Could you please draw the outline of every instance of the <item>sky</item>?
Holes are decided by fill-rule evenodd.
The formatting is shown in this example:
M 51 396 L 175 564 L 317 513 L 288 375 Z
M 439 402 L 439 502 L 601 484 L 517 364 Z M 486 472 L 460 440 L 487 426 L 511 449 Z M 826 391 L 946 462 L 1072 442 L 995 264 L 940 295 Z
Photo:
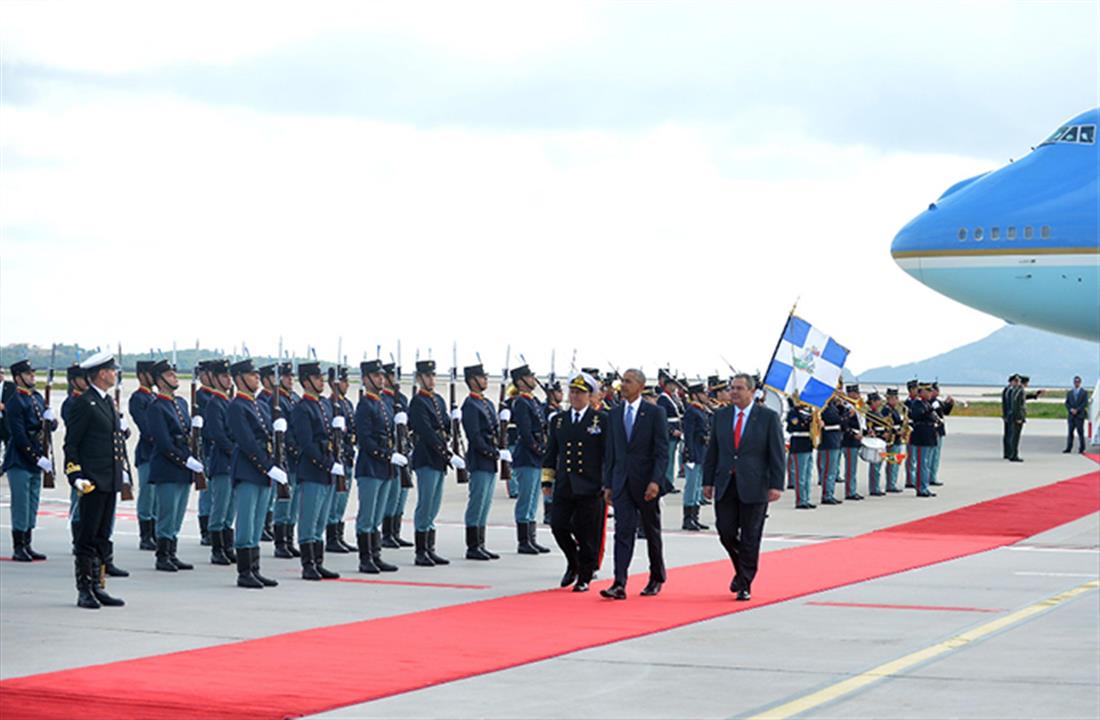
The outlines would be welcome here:
M 507 345 L 540 372 L 566 369 L 575 350 L 578 365 L 670 366 L 694 376 L 724 368 L 723 356 L 740 369 L 765 369 L 790 308 L 849 348 L 853 371 L 925 358 L 984 336 L 1004 322 L 936 294 L 901 272 L 888 253 L 893 235 L 951 184 L 1019 158 L 1065 120 L 1098 103 L 1100 2 L 778 3 L 217 3 L 3 2 L 0 29 L 0 341 L 138 347 L 247 347 L 255 354 L 274 353 L 279 340 L 300 355 L 312 344 L 322 358 L 392 352 L 400 337 L 407 365 L 417 349 L 449 367 L 454 342 L 460 363 L 501 367 Z

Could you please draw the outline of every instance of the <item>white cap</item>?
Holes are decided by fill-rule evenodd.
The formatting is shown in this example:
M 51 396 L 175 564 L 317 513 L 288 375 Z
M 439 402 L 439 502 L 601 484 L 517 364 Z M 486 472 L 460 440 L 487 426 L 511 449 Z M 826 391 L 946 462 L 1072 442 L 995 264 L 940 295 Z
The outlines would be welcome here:
M 83 360 L 80 364 L 80 368 L 88 372 L 100 369 L 104 367 L 108 367 L 112 369 L 117 369 L 114 356 L 110 353 L 105 351 L 100 351 Z

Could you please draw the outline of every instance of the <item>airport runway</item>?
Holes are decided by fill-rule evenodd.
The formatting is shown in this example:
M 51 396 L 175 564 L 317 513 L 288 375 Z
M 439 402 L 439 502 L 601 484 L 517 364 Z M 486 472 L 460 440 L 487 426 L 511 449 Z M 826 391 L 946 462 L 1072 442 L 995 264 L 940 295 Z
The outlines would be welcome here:
M 495 718 L 729 718 L 771 713 L 773 717 L 1016 718 L 1096 718 L 1100 710 L 1100 514 L 1093 512 L 1051 530 L 993 550 L 484 674 L 320 713 L 322 717 Z M 274 560 L 265 544 L 264 570 L 282 582 L 276 590 L 246 591 L 234 587 L 235 569 L 210 566 L 190 514 L 179 556 L 196 564 L 196 571 L 171 575 L 154 572 L 152 553 L 138 551 L 132 503 L 122 504 L 116 532 L 116 562 L 133 574 L 108 586 L 127 601 L 126 609 L 77 610 L 68 548 L 67 487 L 46 493 L 34 543 L 50 560 L 30 565 L 0 561 L 0 676 L 3 680 L 370 620 L 555 588 L 564 565 L 559 553 L 533 558 L 515 554 L 510 502 L 498 483 L 488 541 L 504 558 L 488 564 L 461 560 L 464 493 L 450 478 L 441 511 L 440 550 L 454 561 L 448 568 L 414 568 L 411 550 L 385 553 L 401 570 L 382 579 L 406 584 L 300 581 L 296 561 Z M 908 494 L 797 512 L 789 492 L 771 509 L 764 550 L 807 547 L 897 525 L 1098 471 L 1092 459 L 1060 453 L 1065 423 L 1058 421 L 1029 422 L 1022 444 L 1023 465 L 1000 461 L 999 420 L 956 418 L 949 425 L 938 498 L 921 501 Z M 677 569 L 725 559 L 715 534 L 681 532 L 679 495 L 665 499 L 666 560 Z M 568 609 L 518 627 L 501 620 L 519 651 L 607 611 L 591 593 L 557 604 Z M 391 648 L 366 641 L 356 648 L 342 648 L 330 672 L 333 684 L 350 691 L 385 664 Z M 355 573 L 356 557 L 328 555 L 325 562 L 351 579 L 378 579 Z M 8 546 L 7 483 L 0 485 L 0 526 Z M 401 671 L 414 676 L 434 666 L 430 652 Z M 870 559 L 837 552 L 836 567 L 857 568 Z M 672 600 L 636 598 L 637 582 L 625 607 Z M 778 562 L 764 555 L 759 585 Z M 645 569 L 645 545 L 639 545 L 633 570 Z M 716 598 L 728 597 L 726 577 L 712 588 Z M 134 677 L 135 687 L 155 688 L 155 678 Z M 295 677 L 297 657 L 286 657 L 285 673 Z M 269 717 L 239 706 L 236 717 Z M 548 530 L 540 530 L 544 544 L 552 544 Z M 610 556 L 600 575 L 610 576 Z

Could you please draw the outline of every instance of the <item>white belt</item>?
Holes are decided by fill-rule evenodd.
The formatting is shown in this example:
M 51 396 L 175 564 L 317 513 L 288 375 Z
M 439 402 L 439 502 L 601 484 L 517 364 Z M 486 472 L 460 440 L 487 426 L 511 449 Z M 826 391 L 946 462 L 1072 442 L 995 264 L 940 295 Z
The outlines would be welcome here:
M 842 429 L 841 426 L 837 425 L 831 425 L 833 426 L 826 425 L 823 429 L 827 431 L 834 431 Z
M 812 435 L 808 432 L 792 432 L 794 433 L 790 433 L 790 437 L 809 437 Z

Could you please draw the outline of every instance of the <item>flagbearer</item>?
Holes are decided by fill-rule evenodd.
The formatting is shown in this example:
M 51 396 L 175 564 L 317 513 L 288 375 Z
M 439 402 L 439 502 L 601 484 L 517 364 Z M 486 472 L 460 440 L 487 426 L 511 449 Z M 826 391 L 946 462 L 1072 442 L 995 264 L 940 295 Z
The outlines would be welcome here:
M 45 555 L 37 552 L 31 547 L 32 533 L 35 527 L 40 498 L 43 472 L 52 472 L 54 465 L 42 440 L 42 427 L 47 426 L 51 432 L 57 429 L 58 422 L 51 408 L 46 408 L 44 398 L 35 388 L 35 371 L 27 360 L 20 360 L 9 367 L 16 390 L 6 404 L 4 418 L 10 433 L 0 474 L 7 473 L 11 497 L 10 504 L 13 544 L 13 561 L 24 562 L 47 559 Z
M 812 475 L 813 457 L 813 444 L 811 434 L 811 428 L 813 420 L 813 413 L 808 407 L 798 402 L 799 395 L 797 389 L 788 400 L 789 407 L 786 419 L 786 429 L 789 436 L 788 473 L 788 487 L 794 487 L 796 500 L 795 509 L 815 509 L 817 505 L 811 504 L 810 484 Z
M 489 384 L 488 377 L 481 364 L 464 367 L 464 376 L 469 392 L 461 408 L 462 426 L 468 442 L 468 447 L 465 460 L 469 475 L 469 492 L 465 514 L 466 558 L 479 561 L 497 559 L 499 555 L 486 550 L 485 543 L 487 521 L 491 506 L 498 461 L 511 462 L 511 453 L 506 449 L 497 449 L 499 423 L 493 403 L 484 396 Z
M 339 451 L 342 464 L 350 472 L 355 466 L 356 432 L 355 408 L 347 397 L 348 383 L 348 369 L 345 365 L 328 368 L 328 381 L 331 393 L 329 398 L 334 414 L 343 417 L 348 425 L 343 435 L 343 446 Z M 335 490 L 326 528 L 326 551 L 338 553 L 356 552 L 357 548 L 350 545 L 344 539 L 344 518 L 350 493 L 350 488 L 343 491 Z
M 706 388 L 702 383 L 689 386 L 690 403 L 684 412 L 682 425 L 683 437 L 683 458 L 685 466 L 685 488 L 683 494 L 683 515 L 682 530 L 699 531 L 709 529 L 699 521 L 700 504 L 702 499 L 702 465 L 708 440 L 710 423 L 710 413 L 704 402 Z
M 359 401 L 354 415 L 357 431 L 358 457 L 354 467 L 358 497 L 358 512 L 356 520 L 356 535 L 359 560 L 359 572 L 371 574 L 397 571 L 397 566 L 384 562 L 381 557 L 382 535 L 380 528 L 391 496 L 399 489 L 399 468 L 407 465 L 409 459 L 394 450 L 394 410 L 382 395 L 385 384 L 384 371 L 379 360 L 368 360 L 360 364 L 365 391 Z
M 206 361 L 206 373 L 211 384 L 203 409 L 203 425 L 202 434 L 206 453 L 204 459 L 208 474 L 208 492 L 210 513 L 208 527 L 211 545 L 211 564 L 230 565 L 236 562 L 232 524 L 233 516 L 233 485 L 230 472 L 232 456 L 235 446 L 228 428 L 227 414 L 230 403 L 228 393 L 231 387 L 230 366 L 226 359 Z
M 534 554 L 549 553 L 550 549 L 537 544 L 537 524 L 536 519 L 546 427 L 541 407 L 532 394 L 537 384 L 534 374 L 526 364 L 511 370 L 511 377 L 519 392 L 513 403 L 511 414 L 511 421 L 517 429 L 517 444 L 514 454 L 513 473 L 517 480 L 518 496 L 515 507 L 518 546 L 516 551 L 521 554 Z
M 137 360 L 136 365 L 136 373 L 139 385 L 135 392 L 131 394 L 128 405 L 130 415 L 138 429 L 139 436 L 135 452 L 135 463 L 138 479 L 137 512 L 140 538 L 139 550 L 156 551 L 155 534 L 156 502 L 156 491 L 150 480 L 150 463 L 154 452 L 152 436 L 148 423 L 148 411 L 156 397 L 153 388 L 152 370 L 155 364 L 154 360 Z
M 835 397 L 829 400 L 820 414 L 823 425 L 817 458 L 817 468 L 819 481 L 822 486 L 821 505 L 833 505 L 842 504 L 841 500 L 835 498 L 835 486 L 838 477 L 842 442 L 844 433 L 842 423 L 843 418 L 840 407 L 843 401 Z
M 386 504 L 382 524 L 382 547 L 394 549 L 413 545 L 400 537 L 403 517 L 407 502 L 408 488 L 401 485 L 399 472 L 398 477 Z M 393 362 L 383 364 L 386 385 L 382 392 L 383 399 L 387 404 L 394 418 L 395 434 L 399 425 L 407 425 L 408 417 L 408 399 L 400 390 L 400 368 Z
M 318 362 L 299 363 L 298 373 L 303 395 L 292 411 L 291 425 L 300 451 L 297 468 L 298 492 L 300 496 L 299 523 L 299 545 L 301 553 L 302 578 L 307 580 L 338 579 L 340 574 L 328 570 L 323 566 L 324 554 L 323 533 L 331 507 L 334 476 L 344 476 L 345 469 L 336 452 L 332 436 L 332 429 L 346 430 L 346 420 L 342 417 L 333 417 L 327 403 L 322 402 L 323 378 Z
M 882 411 L 884 419 L 892 426 L 892 430 L 886 434 L 887 451 L 895 461 L 886 463 L 886 493 L 901 493 L 902 489 L 898 487 L 898 477 L 900 464 L 897 460 L 898 455 L 906 452 L 902 434 L 903 422 L 899 407 L 899 392 L 897 388 L 887 388 L 886 395 L 886 404 Z

